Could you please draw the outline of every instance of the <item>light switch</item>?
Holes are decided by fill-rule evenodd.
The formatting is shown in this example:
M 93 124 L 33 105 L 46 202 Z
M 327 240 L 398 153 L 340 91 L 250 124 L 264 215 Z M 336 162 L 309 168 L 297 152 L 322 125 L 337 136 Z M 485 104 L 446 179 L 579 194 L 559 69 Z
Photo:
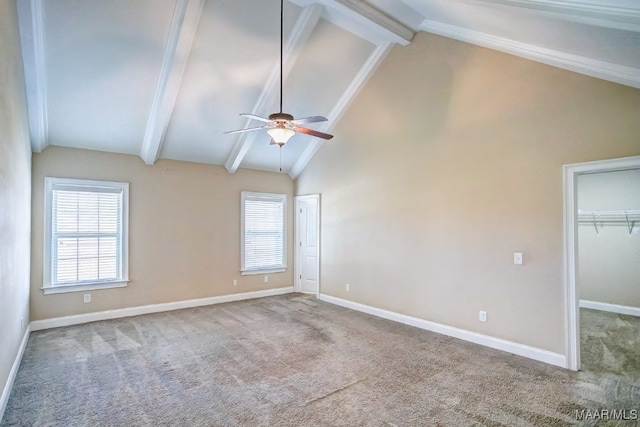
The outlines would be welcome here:
M 514 253 L 514 264 L 518 265 L 522 265 L 523 263 L 523 254 L 521 253 L 516 253 L 518 252 Z

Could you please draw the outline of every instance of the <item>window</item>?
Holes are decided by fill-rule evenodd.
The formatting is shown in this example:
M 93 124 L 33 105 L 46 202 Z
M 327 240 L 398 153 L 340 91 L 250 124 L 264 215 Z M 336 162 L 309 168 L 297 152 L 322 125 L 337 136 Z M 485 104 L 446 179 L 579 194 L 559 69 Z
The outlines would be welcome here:
M 52 178 L 45 178 L 45 243 L 44 284 L 43 289 L 45 294 L 127 286 L 128 280 L 128 243 L 127 238 L 128 222 L 128 183 Z
M 241 270 L 243 274 L 258 274 L 268 272 L 280 272 L 286 270 L 286 235 L 285 231 L 286 217 L 286 194 L 279 194 L 241 192 L 242 205 Z

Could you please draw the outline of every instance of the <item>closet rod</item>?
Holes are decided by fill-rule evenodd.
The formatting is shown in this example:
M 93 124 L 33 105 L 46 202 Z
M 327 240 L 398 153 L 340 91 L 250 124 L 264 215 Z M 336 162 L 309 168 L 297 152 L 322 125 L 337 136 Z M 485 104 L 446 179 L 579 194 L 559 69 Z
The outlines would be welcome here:
M 584 223 L 593 224 L 597 235 L 605 223 L 612 224 L 626 224 L 629 234 L 632 234 L 636 222 L 640 220 L 640 210 L 629 210 L 607 211 L 588 211 L 578 210 L 578 223 Z M 600 223 L 600 228 L 599 230 L 598 223 Z

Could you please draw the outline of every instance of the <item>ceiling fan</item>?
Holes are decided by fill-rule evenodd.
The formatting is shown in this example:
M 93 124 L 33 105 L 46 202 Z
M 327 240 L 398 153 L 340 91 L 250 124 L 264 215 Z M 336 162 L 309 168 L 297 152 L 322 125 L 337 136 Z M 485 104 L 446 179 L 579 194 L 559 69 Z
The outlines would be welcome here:
M 266 118 L 252 114 L 246 113 L 239 114 L 241 116 L 267 123 L 266 125 L 224 132 L 226 134 L 232 134 L 267 129 L 267 133 L 271 136 L 272 140 L 269 145 L 278 145 L 281 149 L 293 135 L 297 132 L 328 140 L 334 137 L 332 135 L 300 126 L 301 124 L 321 122 L 327 121 L 327 118 L 320 116 L 314 116 L 298 119 L 294 119 L 293 115 L 282 112 L 283 88 L 283 7 L 284 0 L 280 0 L 280 9 L 280 76 L 280 108 L 279 112 L 271 114 Z

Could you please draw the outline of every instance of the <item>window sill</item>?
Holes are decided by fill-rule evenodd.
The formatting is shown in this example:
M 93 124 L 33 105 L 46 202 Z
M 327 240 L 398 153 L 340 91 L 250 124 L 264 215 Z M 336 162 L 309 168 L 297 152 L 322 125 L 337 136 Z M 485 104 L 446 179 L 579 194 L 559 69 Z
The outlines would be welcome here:
M 118 288 L 127 287 L 129 280 L 124 280 L 122 281 L 110 282 L 98 283 L 94 283 L 66 285 L 46 286 L 41 288 L 45 295 L 54 294 L 74 292 L 97 290 L 103 289 Z
M 255 275 L 262 274 L 275 273 L 286 272 L 286 266 L 284 267 L 274 268 L 270 269 L 252 270 L 241 271 L 241 275 L 243 276 L 248 275 Z

